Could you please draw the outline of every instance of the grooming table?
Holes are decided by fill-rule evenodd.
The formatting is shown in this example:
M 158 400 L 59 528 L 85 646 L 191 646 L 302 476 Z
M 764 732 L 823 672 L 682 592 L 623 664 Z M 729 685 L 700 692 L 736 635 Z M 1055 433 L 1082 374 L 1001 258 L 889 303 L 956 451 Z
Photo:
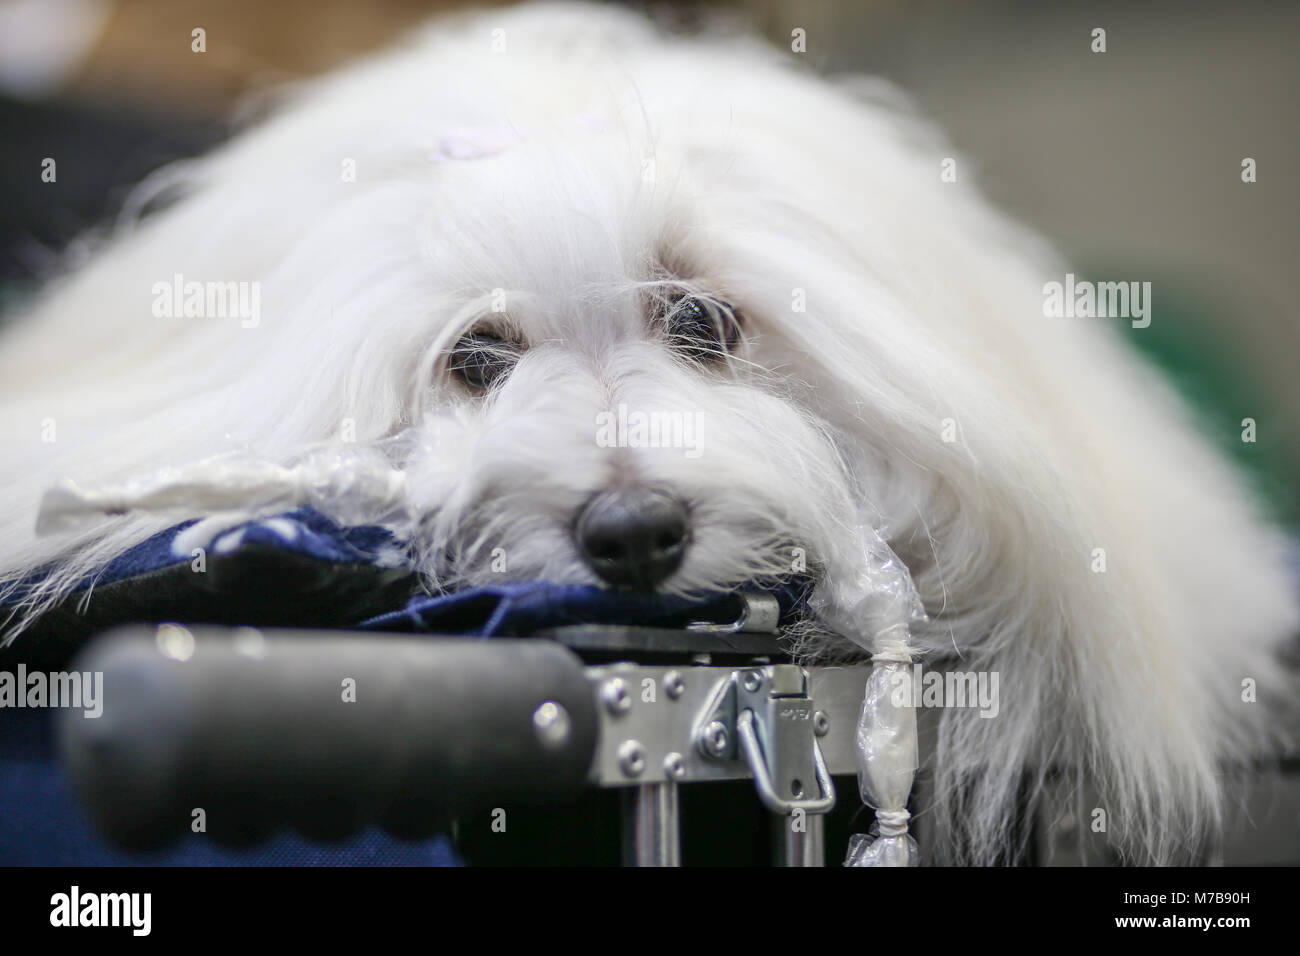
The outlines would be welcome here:
M 823 815 L 835 806 L 835 774 L 850 786 L 841 810 L 858 813 L 853 742 L 866 668 L 800 668 L 791 663 L 775 632 L 804 599 L 801 583 L 693 602 L 531 581 L 438 596 L 412 593 L 415 581 L 381 528 L 345 528 L 304 509 L 226 530 L 210 543 L 202 573 L 170 545 L 190 522 L 153 537 L 100 571 L 91 590 L 55 609 L 0 658 L 0 667 L 103 672 L 104 716 L 0 713 L 0 810 L 31 838 L 0 835 L 0 862 L 220 863 L 479 862 L 524 862 L 512 846 L 533 862 L 609 862 L 612 842 L 626 864 L 673 865 L 682 861 L 683 815 L 691 845 L 717 843 L 697 860 L 821 865 L 825 860 Z M 839 863 L 852 821 L 845 817 L 830 856 Z M 496 812 L 515 839 L 488 839 Z M 725 817 L 701 842 L 701 820 Z M 546 843 L 544 832 L 568 834 L 564 847 Z M 106 843 L 74 819 L 87 814 Z M 576 837 L 575 812 L 594 834 Z M 354 681 L 355 700 L 343 700 L 344 680 Z M 201 808 L 203 838 L 190 833 Z
M 93 593 L 74 596 L 0 654 L 0 669 L 103 671 L 105 712 L 98 720 L 50 710 L 0 710 L 0 864 L 291 865 L 623 864 L 839 864 L 851 836 L 871 820 L 857 793 L 854 740 L 866 667 L 796 667 L 774 632 L 801 608 L 801 583 L 690 603 L 531 581 L 438 596 L 411 593 L 415 581 L 380 528 L 341 528 L 307 509 L 229 530 L 212 542 L 202 574 L 169 546 L 184 524 L 147 541 L 97 574 Z M 1300 860 L 1300 763 L 1293 757 L 1254 774 L 1215 863 L 1276 863 Z M 1021 863 L 1115 863 L 1103 839 L 1087 838 L 1064 792 L 1044 800 Z M 926 774 L 913 788 L 913 832 L 927 857 Z M 922 753 L 932 752 L 932 712 L 921 711 Z M 196 809 L 202 809 L 203 836 L 194 835 Z M 356 700 L 343 700 L 349 678 Z
M 772 816 L 774 863 L 821 866 L 825 860 L 822 815 L 835 805 L 833 774 L 855 772 L 853 740 L 865 668 L 801 668 L 785 662 L 772 634 L 679 632 L 629 627 L 570 626 L 525 639 L 374 636 L 340 632 L 167 625 L 119 629 L 95 643 L 73 669 L 103 674 L 105 713 L 96 720 L 68 710 L 59 717 L 63 763 L 99 830 L 119 845 L 144 851 L 186 836 L 200 807 L 208 835 L 220 841 L 247 845 L 287 827 L 319 840 L 344 840 L 374 825 L 403 838 L 425 837 L 473 817 L 486 829 L 496 812 L 508 828 L 516 807 L 571 803 L 586 788 L 627 793 L 621 804 L 624 863 L 669 866 L 681 863 L 680 787 L 725 781 L 749 781 L 751 801 Z

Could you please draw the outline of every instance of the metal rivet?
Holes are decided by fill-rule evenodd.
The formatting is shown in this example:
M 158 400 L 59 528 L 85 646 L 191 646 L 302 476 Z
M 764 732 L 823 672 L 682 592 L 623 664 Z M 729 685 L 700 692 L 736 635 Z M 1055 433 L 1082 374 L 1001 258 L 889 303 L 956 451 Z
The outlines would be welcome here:
M 540 741 L 547 749 L 557 749 L 563 746 L 568 740 L 571 728 L 571 719 L 566 709 L 556 702 L 546 701 L 537 708 L 533 715 L 533 725 Z
M 616 715 L 625 713 L 630 709 L 632 701 L 625 680 L 616 677 L 606 681 L 602 688 L 601 695 L 607 709 L 611 714 Z
M 646 758 L 645 749 L 641 743 L 635 740 L 626 740 L 619 746 L 618 751 L 619 765 L 625 775 L 631 777 L 641 776 L 646 765 Z
M 755 693 L 762 687 L 763 681 L 762 675 L 756 671 L 749 671 L 744 678 L 744 686 L 747 691 L 751 693 Z
M 819 710 L 814 713 L 814 731 L 816 736 L 823 737 L 830 731 L 830 723 L 828 714 L 824 711 Z
M 683 757 L 680 753 L 672 752 L 666 755 L 664 762 L 664 770 L 667 777 L 673 780 L 681 779 L 685 773 L 685 762 Z
M 162 624 L 156 629 L 155 638 L 156 644 L 160 652 L 165 656 L 178 661 L 188 661 L 193 655 L 195 648 L 195 639 L 193 635 L 187 628 L 174 624 Z
M 714 757 L 721 757 L 725 755 L 729 744 L 729 733 L 726 726 L 720 721 L 715 720 L 709 723 L 703 730 L 700 740 L 700 746 L 706 755 Z
M 685 688 L 684 680 L 682 674 L 676 670 L 670 670 L 663 677 L 664 688 L 670 699 L 676 700 L 680 698 L 684 692 Z

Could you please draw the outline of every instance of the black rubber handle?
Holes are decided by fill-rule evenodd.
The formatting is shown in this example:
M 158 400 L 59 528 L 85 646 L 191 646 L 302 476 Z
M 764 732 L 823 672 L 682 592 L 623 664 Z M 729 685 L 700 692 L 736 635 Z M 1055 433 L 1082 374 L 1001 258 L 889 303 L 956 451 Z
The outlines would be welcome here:
M 80 672 L 102 672 L 103 713 L 96 719 L 70 709 L 60 717 L 60 745 L 65 768 L 104 835 L 128 847 L 158 846 L 203 824 L 210 836 L 225 842 L 253 842 L 286 825 L 315 838 L 343 838 L 374 822 L 399 835 L 420 836 L 436 832 L 448 812 L 571 799 L 587 780 L 597 736 L 596 702 L 576 654 L 550 641 L 372 636 L 354 633 L 161 626 L 114 630 L 92 644 L 73 665 Z

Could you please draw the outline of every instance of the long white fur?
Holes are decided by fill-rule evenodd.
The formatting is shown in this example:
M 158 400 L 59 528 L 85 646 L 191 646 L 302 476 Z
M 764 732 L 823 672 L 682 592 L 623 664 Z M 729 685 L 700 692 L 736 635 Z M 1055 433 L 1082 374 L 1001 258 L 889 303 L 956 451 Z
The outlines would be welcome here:
M 36 539 L 32 526 L 41 491 L 63 475 L 93 487 L 230 450 L 284 462 L 335 437 L 349 418 L 361 443 L 413 427 L 436 431 L 441 454 L 417 478 L 426 512 L 419 544 L 431 587 L 499 581 L 489 555 L 504 548 L 510 577 L 594 582 L 568 535 L 574 510 L 589 494 L 623 480 L 671 483 L 691 502 L 695 543 L 666 589 L 687 594 L 789 569 L 792 547 L 803 547 L 815 571 L 850 561 L 855 515 L 873 513 L 911 570 L 932 622 L 913 636 L 929 658 L 1001 673 L 1001 715 L 946 710 L 934 759 L 940 858 L 982 863 L 1001 857 L 1022 796 L 1036 794 L 1046 765 L 1098 780 L 1117 842 L 1134 860 L 1164 862 L 1193 851 L 1221 816 L 1218 762 L 1266 741 L 1264 706 L 1241 701 L 1244 677 L 1273 694 L 1271 648 L 1300 622 L 1284 568 L 1282 537 L 1261 521 L 1240 480 L 1201 437 L 1168 387 L 1126 352 L 1106 319 L 1044 319 L 1041 287 L 1067 271 L 1044 245 L 991 211 L 965 182 L 941 183 L 942 141 L 869 83 L 820 81 L 789 57 L 742 38 L 667 38 L 641 19 L 612 9 L 545 5 L 445 19 L 391 52 L 292 93 L 278 115 L 171 177 L 183 200 L 104 243 L 89 261 L 55 284 L 0 342 L 0 574 L 11 580 L 52 561 L 61 569 L 11 626 L 61 598 L 90 570 L 174 519 L 118 517 L 72 538 Z M 746 317 L 745 343 L 727 371 L 702 372 L 683 364 L 647 327 L 644 290 L 660 269 L 733 302 Z M 496 289 L 529 348 L 507 383 L 487 402 L 459 392 L 442 369 L 447 348 L 489 308 Z M 704 453 L 596 446 L 595 416 L 621 402 L 634 409 L 702 412 Z M 262 320 L 154 318 L 152 287 L 179 272 L 189 280 L 261 282 Z M 445 142 L 466 132 L 498 147 L 461 159 Z M 1094 549 L 1105 548 L 1106 572 L 1093 571 Z M 954 420 L 959 441 L 942 441 L 946 418 Z

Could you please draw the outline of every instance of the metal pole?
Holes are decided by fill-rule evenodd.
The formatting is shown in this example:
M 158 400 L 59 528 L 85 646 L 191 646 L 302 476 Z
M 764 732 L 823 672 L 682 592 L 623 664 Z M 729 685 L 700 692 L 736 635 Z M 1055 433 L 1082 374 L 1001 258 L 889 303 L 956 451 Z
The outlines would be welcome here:
M 795 814 L 774 817 L 774 828 L 776 865 L 786 867 L 821 867 L 825 865 L 824 833 L 824 815 L 803 812 Z
M 631 807 L 624 809 L 625 843 L 625 862 L 640 867 L 680 867 L 680 832 L 678 786 L 675 781 L 661 783 L 643 784 L 635 789 Z

